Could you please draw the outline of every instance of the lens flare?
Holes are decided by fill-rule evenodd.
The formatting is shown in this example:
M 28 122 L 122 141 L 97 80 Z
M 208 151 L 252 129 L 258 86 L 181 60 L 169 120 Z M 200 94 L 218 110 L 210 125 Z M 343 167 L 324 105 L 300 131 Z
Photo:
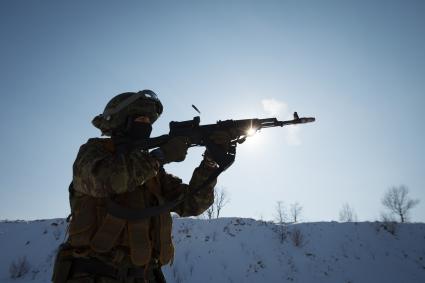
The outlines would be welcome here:
M 246 133 L 248 137 L 249 136 L 253 136 L 256 132 L 257 130 L 253 128 L 249 128 L 251 129 L 248 129 Z

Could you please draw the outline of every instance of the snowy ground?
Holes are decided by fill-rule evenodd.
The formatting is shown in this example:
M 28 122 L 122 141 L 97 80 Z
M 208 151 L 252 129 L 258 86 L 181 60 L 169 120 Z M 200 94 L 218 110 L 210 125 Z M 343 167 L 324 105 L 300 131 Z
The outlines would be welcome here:
M 256 220 L 237 218 L 222 218 L 217 220 L 175 219 L 173 232 L 176 251 L 174 264 L 163 269 L 169 283 L 192 282 L 315 282 L 361 283 L 368 282 L 421 283 L 425 282 L 425 224 L 409 224 L 397 225 L 394 235 L 386 230 L 382 224 L 377 222 L 347 223 L 328 222 L 295 224 L 283 226 Z M 66 224 L 63 219 L 53 219 L 27 222 L 0 222 L 0 282 L 50 282 L 51 271 L 56 248 L 63 241 Z M 17 262 L 25 257 L 29 265 L 28 273 L 18 279 L 11 279 L 9 270 L 12 262 Z

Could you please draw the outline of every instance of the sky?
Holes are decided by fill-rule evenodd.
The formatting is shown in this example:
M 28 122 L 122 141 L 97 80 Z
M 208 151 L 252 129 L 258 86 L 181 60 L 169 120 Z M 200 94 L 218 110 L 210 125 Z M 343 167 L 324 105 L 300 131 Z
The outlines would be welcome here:
M 376 221 L 384 210 L 380 200 L 390 186 L 407 185 L 410 197 L 421 201 L 411 212 L 411 221 L 425 221 L 425 180 L 423 168 L 425 163 L 425 128 L 422 117 L 425 101 L 425 1 L 117 1 L 0 1 L 0 157 L 0 219 L 32 219 L 66 217 L 69 213 L 67 189 L 72 177 L 72 165 L 80 146 L 100 132 L 90 124 L 111 98 L 122 92 L 153 89 L 164 104 L 164 113 L 154 125 L 153 136 L 167 133 L 169 121 L 189 120 L 198 115 L 191 107 L 192 103 L 201 110 L 201 124 L 214 123 L 219 120 L 275 117 L 288 120 L 295 110 L 302 116 L 316 116 L 316 122 L 295 127 L 265 129 L 239 146 L 234 165 L 221 175 L 217 185 L 228 192 L 229 200 L 221 215 L 273 220 L 278 200 L 287 207 L 296 202 L 303 206 L 301 221 L 337 221 L 343 204 L 347 203 L 355 210 L 359 221 Z M 185 162 L 166 165 L 165 169 L 188 182 L 194 169 L 202 159 L 203 148 L 191 148 Z

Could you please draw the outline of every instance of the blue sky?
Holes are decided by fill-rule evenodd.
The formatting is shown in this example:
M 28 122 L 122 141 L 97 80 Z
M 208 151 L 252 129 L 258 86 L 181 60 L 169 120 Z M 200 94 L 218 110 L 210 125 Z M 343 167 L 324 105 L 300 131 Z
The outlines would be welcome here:
M 190 106 L 194 104 L 202 111 L 201 123 L 212 123 L 218 120 L 265 117 L 275 114 L 263 106 L 267 101 L 277 107 L 277 118 L 285 119 L 294 110 L 302 116 L 316 116 L 317 123 L 286 129 L 266 129 L 240 146 L 235 164 L 219 178 L 219 185 L 227 189 L 231 199 L 222 215 L 273 219 L 276 201 L 282 201 L 287 205 L 298 201 L 304 208 L 302 218 L 306 221 L 336 220 L 343 203 L 349 203 L 356 211 L 360 220 L 377 220 L 383 210 L 380 200 L 388 186 L 406 184 L 412 197 L 422 201 L 412 212 L 412 221 L 425 221 L 425 178 L 423 173 L 425 134 L 422 115 L 425 104 L 425 5 L 423 1 L 125 1 L 0 1 L 0 106 L 0 157 L 0 218 L 23 219 L 65 217 L 68 213 L 67 187 L 71 179 L 72 165 L 80 145 L 100 132 L 90 124 L 92 118 L 103 111 L 105 104 L 118 93 L 149 88 L 157 92 L 164 105 L 164 114 L 154 125 L 153 136 L 167 133 L 169 120 L 188 120 L 197 114 Z M 194 168 L 198 165 L 203 149 L 191 149 L 186 162 L 169 165 L 166 169 L 188 181 Z

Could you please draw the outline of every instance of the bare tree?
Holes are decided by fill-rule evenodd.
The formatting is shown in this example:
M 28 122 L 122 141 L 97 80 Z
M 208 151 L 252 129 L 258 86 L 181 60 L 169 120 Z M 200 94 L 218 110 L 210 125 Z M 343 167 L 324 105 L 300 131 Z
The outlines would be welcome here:
M 214 195 L 215 199 L 214 203 L 216 214 L 216 218 L 219 218 L 221 210 L 222 210 L 225 205 L 229 203 L 230 200 L 228 196 L 227 192 L 225 188 L 219 188 L 214 191 Z
M 352 207 L 347 203 L 345 203 L 342 207 L 339 213 L 339 220 L 342 222 L 355 222 L 358 220 L 357 215 Z
M 276 216 L 275 214 L 275 218 L 278 224 L 282 224 L 281 225 L 285 223 L 287 219 L 287 215 L 285 207 L 282 201 L 278 201 L 276 204 L 275 210 Z
M 397 186 L 399 187 L 394 186 L 388 189 L 384 196 L 382 200 L 382 204 L 392 213 L 400 217 L 400 222 L 403 223 L 409 220 L 409 213 L 411 209 L 419 203 L 419 199 L 410 199 L 408 196 L 409 189 L 403 185 Z
M 229 203 L 230 200 L 228 196 L 227 191 L 223 188 L 215 188 L 214 193 L 214 203 L 207 209 L 203 215 L 208 219 L 219 218 L 221 212 L 225 205 Z
M 296 223 L 298 221 L 301 214 L 303 208 L 302 207 L 298 202 L 291 204 L 290 209 L 291 220 Z
M 284 205 L 282 201 L 277 201 L 275 208 L 275 219 L 278 225 L 277 224 L 276 230 L 278 238 L 280 242 L 280 243 L 284 243 L 287 237 L 287 225 L 285 224 L 287 217 L 286 210 Z
M 205 211 L 205 216 L 206 214 L 207 219 L 211 219 L 213 218 L 215 213 L 214 214 L 215 210 L 215 206 L 214 204 L 212 205 Z

